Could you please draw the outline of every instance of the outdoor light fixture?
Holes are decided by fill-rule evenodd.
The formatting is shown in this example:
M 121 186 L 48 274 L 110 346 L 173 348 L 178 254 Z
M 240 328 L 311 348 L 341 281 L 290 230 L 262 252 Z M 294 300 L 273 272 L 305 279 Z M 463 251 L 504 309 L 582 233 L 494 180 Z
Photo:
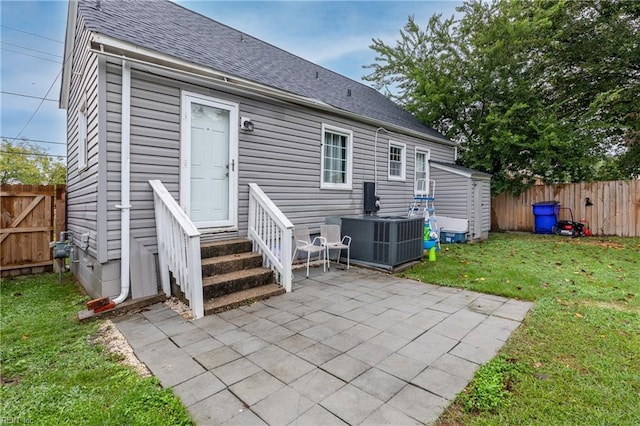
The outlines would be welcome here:
M 585 204 L 586 207 L 593 206 L 593 204 L 589 197 L 586 197 Z
M 241 129 L 247 132 L 253 132 L 254 130 L 254 125 L 251 119 L 250 118 L 242 117 L 240 121 L 241 123 Z

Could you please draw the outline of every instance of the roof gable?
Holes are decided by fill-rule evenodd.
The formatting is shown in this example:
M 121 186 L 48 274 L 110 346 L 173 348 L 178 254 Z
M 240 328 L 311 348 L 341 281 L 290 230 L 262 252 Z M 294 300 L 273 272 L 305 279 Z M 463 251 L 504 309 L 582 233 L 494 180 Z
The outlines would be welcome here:
M 176 4 L 165 0 L 145 1 L 80 0 L 78 11 L 90 31 L 155 51 L 221 72 L 322 102 L 345 111 L 411 130 L 442 141 L 447 139 L 435 130 L 420 123 L 413 115 L 401 108 L 376 90 L 285 51 Z

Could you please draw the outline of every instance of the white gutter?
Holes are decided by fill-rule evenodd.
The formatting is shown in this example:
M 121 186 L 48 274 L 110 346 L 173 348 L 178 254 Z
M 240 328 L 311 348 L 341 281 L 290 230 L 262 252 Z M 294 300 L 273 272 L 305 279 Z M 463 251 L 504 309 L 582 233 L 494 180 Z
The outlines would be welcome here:
M 139 46 L 124 42 L 99 33 L 92 33 L 91 43 L 100 47 L 100 49 L 90 48 L 90 52 L 150 66 L 163 71 L 196 77 L 215 83 L 223 87 L 233 87 L 241 91 L 254 95 L 259 94 L 294 103 L 326 111 L 380 127 L 381 121 L 334 107 L 318 100 L 290 93 L 283 90 L 257 83 L 224 73 Z M 416 137 L 447 146 L 457 146 L 456 142 L 430 135 L 390 123 L 384 122 L 385 126 L 397 133 Z M 111 51 L 106 51 L 107 47 L 111 48 Z
M 114 206 L 121 209 L 121 260 L 121 290 L 119 296 L 112 301 L 118 304 L 127 299 L 130 289 L 130 207 L 130 115 L 131 99 L 130 95 L 131 83 L 131 66 L 128 61 L 122 60 L 122 90 L 121 115 L 121 204 Z

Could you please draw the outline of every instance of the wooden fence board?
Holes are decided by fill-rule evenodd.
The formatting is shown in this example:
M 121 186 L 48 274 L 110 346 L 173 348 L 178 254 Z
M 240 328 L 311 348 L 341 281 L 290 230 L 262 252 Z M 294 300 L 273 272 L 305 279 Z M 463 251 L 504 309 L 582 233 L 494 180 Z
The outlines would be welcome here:
M 559 201 L 562 207 L 571 208 L 575 220 L 586 220 L 591 230 L 594 235 L 610 235 L 640 237 L 640 181 L 587 182 L 571 184 L 553 185 L 536 185 L 517 197 L 506 194 L 501 194 L 492 198 L 491 231 L 524 231 L 533 232 L 534 218 L 532 211 L 532 204 L 545 201 Z M 562 210 L 560 219 L 568 216 L 568 211 Z M 592 206 L 585 206 L 587 196 L 592 201 Z
M 51 269 L 53 261 L 49 243 L 54 240 L 54 226 L 64 230 L 66 221 L 65 206 L 66 187 L 62 185 L 55 186 L 35 185 L 2 185 L 0 189 L 1 206 L 0 249 L 0 269 L 2 276 L 38 272 Z

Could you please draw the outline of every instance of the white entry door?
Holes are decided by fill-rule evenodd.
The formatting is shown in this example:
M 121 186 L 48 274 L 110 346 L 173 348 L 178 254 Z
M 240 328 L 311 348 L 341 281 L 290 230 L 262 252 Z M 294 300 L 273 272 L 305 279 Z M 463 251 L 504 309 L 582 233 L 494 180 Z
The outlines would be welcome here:
M 237 206 L 237 139 L 238 105 L 196 94 L 183 92 L 182 99 L 181 188 L 181 205 L 198 228 L 228 228 L 237 226 L 236 214 Z

